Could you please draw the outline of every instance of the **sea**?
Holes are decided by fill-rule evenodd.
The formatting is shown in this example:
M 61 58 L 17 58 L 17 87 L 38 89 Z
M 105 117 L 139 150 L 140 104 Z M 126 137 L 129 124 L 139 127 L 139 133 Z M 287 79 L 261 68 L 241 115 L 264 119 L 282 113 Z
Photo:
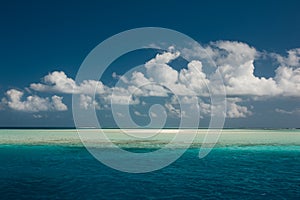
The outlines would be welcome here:
M 171 164 L 161 169 L 146 173 L 129 173 L 110 168 L 93 157 L 81 142 L 76 130 L 71 129 L 65 130 L 23 129 L 0 129 L 0 199 L 133 199 L 300 199 L 300 130 L 260 130 L 232 129 L 224 130 L 215 146 L 207 156 L 200 159 L 199 154 L 201 139 L 189 147 L 181 157 Z M 126 150 L 136 152 L 147 152 L 155 151 L 157 147 L 157 139 L 154 147 L 151 141 L 147 143 L 124 142 L 119 130 L 105 130 L 107 135 L 113 135 L 116 140 L 123 141 L 118 144 Z M 179 151 L 181 147 L 169 149 L 171 151 Z M 201 130 L 199 135 L 205 135 L 205 130 Z M 101 146 L 107 150 L 109 147 Z M 173 135 L 168 133 L 168 137 Z

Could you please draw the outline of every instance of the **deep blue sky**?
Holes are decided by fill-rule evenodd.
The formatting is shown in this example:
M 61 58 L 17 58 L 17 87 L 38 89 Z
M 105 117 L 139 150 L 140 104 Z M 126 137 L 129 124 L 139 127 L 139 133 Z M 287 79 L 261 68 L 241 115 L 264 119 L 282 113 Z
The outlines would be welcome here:
M 176 30 L 186 34 L 203 44 L 219 40 L 231 40 L 245 42 L 261 51 L 276 52 L 284 55 L 287 50 L 300 47 L 300 22 L 299 1 L 260 1 L 256 0 L 246 1 L 233 0 L 229 1 L 158 1 L 154 0 L 148 1 L 117 1 L 113 0 L 107 1 L 55 1 L 2 1 L 0 8 L 0 93 L 1 98 L 6 90 L 13 88 L 23 89 L 33 82 L 37 82 L 48 73 L 57 70 L 62 70 L 70 77 L 74 78 L 81 63 L 88 53 L 100 42 L 113 35 L 132 28 L 153 26 L 158 27 L 163 27 Z M 27 125 L 34 126 L 73 126 L 70 112 L 59 114 L 63 120 L 57 120 L 57 116 L 44 121 L 37 122 L 23 119 L 29 114 L 6 110 L 2 111 L 0 126 L 23 126 Z M 271 126 L 272 122 L 257 124 L 256 116 L 251 120 L 237 121 L 233 120 L 227 125 L 236 127 L 245 126 Z M 255 72 L 267 76 L 274 71 L 262 67 Z M 299 117 L 291 123 L 287 122 L 286 126 L 296 126 Z M 292 99 L 295 105 L 299 100 Z M 50 112 L 49 116 L 56 115 Z M 282 121 L 284 117 L 277 120 Z

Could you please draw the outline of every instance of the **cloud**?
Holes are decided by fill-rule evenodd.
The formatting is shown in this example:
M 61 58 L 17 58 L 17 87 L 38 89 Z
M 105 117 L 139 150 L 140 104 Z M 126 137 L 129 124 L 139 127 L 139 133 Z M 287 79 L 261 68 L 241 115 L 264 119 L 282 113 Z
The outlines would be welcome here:
M 281 95 L 286 96 L 300 96 L 300 68 L 292 68 L 284 66 L 281 66 L 276 69 L 276 74 L 275 79 L 281 92 Z
M 134 71 L 133 73 L 132 71 L 131 77 L 124 82 L 126 84 L 121 85 L 122 88 L 126 88 L 127 91 L 131 94 L 142 96 L 161 96 L 166 97 L 168 93 L 168 92 L 162 85 L 157 82 L 154 82 L 153 79 L 151 81 L 151 77 L 146 79 L 145 74 L 141 73 L 143 72 Z M 118 91 L 115 89 L 118 88 L 119 91 L 121 89 L 117 87 L 116 88 L 115 86 L 114 91 Z M 120 80 L 123 81 L 123 79 Z
M 190 61 L 187 66 L 189 68 L 180 70 L 179 77 L 179 91 L 177 88 L 177 93 L 180 94 L 191 94 L 201 96 L 205 94 L 207 94 L 207 85 L 211 82 L 207 79 L 206 75 L 202 70 L 202 62 L 195 60 Z
M 218 42 L 213 42 L 202 48 L 195 45 L 191 45 L 191 48 L 185 48 L 180 51 L 184 57 L 196 59 L 209 59 L 214 62 L 211 66 L 216 66 L 221 74 L 227 95 L 233 96 L 231 95 L 240 96 L 238 95 L 257 97 L 292 96 L 300 96 L 299 78 L 300 58 L 300 49 L 294 49 L 287 51 L 288 55 L 286 57 L 278 54 L 266 52 L 262 53 L 245 43 L 232 41 L 216 41 Z M 278 61 L 279 65 L 277 70 L 275 71 L 276 75 L 273 77 L 268 78 L 262 77 L 258 77 L 254 75 L 254 61 L 259 58 L 267 55 L 273 57 Z M 208 77 L 209 81 L 209 86 L 214 89 L 213 91 L 218 92 L 218 84 L 213 80 L 214 76 L 214 75 Z
M 75 81 L 72 79 L 67 77 L 65 73 L 63 72 L 61 72 L 55 71 L 51 73 L 42 78 L 42 82 L 45 84 L 39 83 L 32 83 L 30 86 L 31 89 L 41 92 L 50 92 L 69 93 L 73 93 L 76 86 Z
M 168 65 L 169 62 L 179 57 L 180 53 L 179 52 L 173 53 L 170 52 L 166 52 L 162 54 L 157 54 L 155 58 L 152 59 L 145 64 L 146 72 L 147 76 L 149 77 L 151 81 L 161 84 L 165 84 L 166 86 L 170 86 L 176 83 L 178 79 L 178 72 Z
M 295 48 L 297 49 L 292 49 L 286 52 L 289 54 L 285 57 L 275 53 L 271 54 L 271 56 L 275 58 L 279 62 L 281 66 L 298 67 L 300 66 L 300 48 Z
M 104 93 L 106 88 L 101 81 L 89 80 L 85 80 L 81 83 L 79 85 L 75 83 L 75 81 L 71 78 L 67 77 L 67 75 L 62 71 L 55 71 L 51 73 L 42 78 L 42 83 L 34 83 L 30 84 L 30 89 L 41 92 L 55 92 L 69 94 L 93 94 L 96 90 L 96 94 L 100 94 Z
M 280 90 L 277 84 L 273 78 L 256 77 L 254 74 L 254 68 L 255 70 L 254 62 L 255 58 L 259 57 L 260 53 L 254 48 L 244 43 L 238 42 L 223 41 L 219 41 L 212 44 L 216 47 L 213 58 L 218 66 L 219 71 L 223 79 L 227 95 L 239 95 L 262 96 L 272 96 L 280 94 Z
M 239 98 L 227 98 L 226 109 L 226 115 L 224 115 L 228 118 L 244 118 L 252 115 L 253 113 L 245 106 L 240 105 L 238 104 L 243 102 L 243 99 Z M 213 107 L 210 103 L 206 103 L 203 98 L 194 99 L 196 98 L 194 97 L 184 97 L 180 100 L 182 104 L 190 105 L 190 109 L 192 110 L 199 109 L 201 117 L 202 118 L 206 117 L 211 115 L 212 111 L 212 109 L 221 109 L 217 107 Z M 188 117 L 188 112 L 186 113 L 182 113 L 178 107 L 177 109 L 174 105 L 178 104 L 178 102 L 174 101 L 174 98 L 171 98 L 171 102 L 165 104 L 165 106 L 167 110 L 172 116 L 175 116 L 180 117 L 182 115 L 179 114 L 183 114 L 182 116 L 184 117 Z M 198 102 L 197 107 L 197 108 L 193 107 L 195 102 Z
M 181 117 L 181 113 L 180 109 L 174 107 L 173 104 L 169 103 L 165 103 L 165 105 L 164 105 L 168 112 L 169 113 L 174 116 L 177 117 Z
M 120 79 L 124 84 L 123 86 L 127 85 L 127 90 L 134 89 L 137 95 L 146 96 L 159 96 L 166 97 L 170 93 L 175 93 L 179 95 L 201 95 L 208 94 L 207 88 L 206 86 L 210 81 L 206 78 L 206 74 L 202 70 L 202 62 L 194 60 L 188 63 L 187 69 L 183 69 L 179 71 L 179 72 L 172 68 L 168 63 L 175 59 L 179 57 L 180 53 L 178 52 L 170 53 L 172 52 L 165 52 L 160 54 L 156 55 L 156 57 L 145 63 L 144 70 L 145 68 L 145 73 L 138 71 L 133 71 L 131 76 L 124 78 Z M 133 88 L 128 87 L 129 85 Z
M 38 119 L 44 118 L 43 117 L 43 116 L 39 114 L 33 114 L 33 118 Z
M 156 113 L 152 112 L 150 112 L 150 116 L 154 118 L 158 117 Z
M 22 101 L 22 98 L 24 94 L 22 91 L 11 89 L 6 92 L 7 97 L 8 98 L 3 100 L 9 108 L 13 109 L 13 110 L 29 112 L 50 111 L 65 111 L 67 110 L 67 106 L 62 102 L 62 97 L 57 96 L 55 95 L 50 98 L 52 99 L 46 98 L 44 98 L 34 95 L 26 97 L 26 100 Z
M 100 107 L 97 101 L 92 98 L 92 97 L 87 95 L 81 94 L 80 97 L 79 101 L 80 107 L 86 110 L 92 108 L 98 109 L 99 111 Z
M 52 110 L 61 111 L 65 111 L 67 110 L 67 106 L 62 102 L 63 97 L 60 97 L 55 95 L 51 97 L 51 100 L 53 100 L 49 102 L 50 104 L 49 103 L 49 107 L 50 111 L 52 108 Z
M 276 108 L 275 111 L 282 114 L 286 114 L 291 115 L 295 114 L 300 115 L 300 108 L 297 108 L 293 110 L 290 110 L 290 111 L 282 109 Z
M 215 89 L 214 92 L 218 92 L 220 86 L 220 82 L 216 81 L 215 76 L 216 72 L 209 75 L 203 72 L 202 62 L 198 60 L 193 60 L 187 64 L 187 69 L 184 68 L 179 71 L 172 68 L 168 63 L 180 56 L 180 51 L 166 52 L 155 55 L 157 56 L 144 64 L 145 72 L 138 71 L 134 71 L 127 77 L 114 74 L 114 78 L 118 78 L 124 83 L 119 86 L 111 88 L 106 86 L 100 81 L 90 80 L 86 80 L 78 84 L 71 78 L 67 77 L 65 73 L 56 71 L 49 74 L 42 79 L 42 83 L 34 83 L 30 85 L 31 89 L 41 92 L 56 92 L 68 94 L 93 94 L 96 87 L 96 94 L 99 94 L 110 103 L 112 97 L 111 93 L 114 92 L 113 103 L 128 103 L 128 95 L 133 94 L 137 96 L 159 96 L 166 97 L 169 93 L 173 92 L 179 95 L 187 95 L 208 96 L 209 92 L 208 87 Z M 209 49 L 210 55 L 217 65 L 218 69 L 222 76 L 227 95 L 232 96 L 251 96 L 255 97 L 262 96 L 266 97 L 283 96 L 300 96 L 300 84 L 299 49 L 290 50 L 287 57 L 280 56 L 276 54 L 277 59 L 281 64 L 275 72 L 276 76 L 268 78 L 254 76 L 254 61 L 262 54 L 254 48 L 242 42 L 219 41 L 211 44 L 205 49 Z M 183 49 L 182 52 L 187 53 L 187 49 Z M 129 100 L 129 102 L 138 103 L 135 101 Z M 203 49 L 200 53 L 204 54 Z
M 239 65 L 255 59 L 259 54 L 259 52 L 253 47 L 252 47 L 245 43 L 234 41 L 219 41 L 215 42 L 210 44 L 212 44 L 212 48 L 217 47 L 213 50 L 215 51 L 213 58 L 217 63 L 219 65 L 223 65 L 224 63 L 228 64 L 232 66 L 239 66 Z
M 136 116 L 147 117 L 147 115 L 143 114 L 138 111 L 134 111 L 134 113 Z
M 124 105 L 139 104 L 140 102 L 139 98 L 134 97 L 132 94 L 134 93 L 135 87 L 124 88 L 120 87 L 116 87 L 112 89 L 112 93 L 106 95 L 102 95 L 101 98 L 107 103 Z
M 227 101 L 227 112 L 226 116 L 229 118 L 244 118 L 253 114 L 252 111 L 248 110 L 249 109 L 245 106 L 238 105 L 237 103 L 242 102 L 242 99 L 240 98 L 228 98 Z
M 103 109 L 109 104 L 120 104 L 124 105 L 135 104 L 140 104 L 141 97 L 154 97 L 169 98 L 172 93 L 174 93 L 187 103 L 192 97 L 196 97 L 199 103 L 198 104 L 202 116 L 211 114 L 211 105 L 207 101 L 201 100 L 209 97 L 209 87 L 217 95 L 222 83 L 217 78 L 217 71 L 221 74 L 226 92 L 227 96 L 227 109 L 226 116 L 230 118 L 241 118 L 249 116 L 253 114 L 243 103 L 245 98 L 249 98 L 253 100 L 264 97 L 264 99 L 282 96 L 293 96 L 300 97 L 300 49 L 293 49 L 288 51 L 286 56 L 268 52 L 262 53 L 245 43 L 233 41 L 217 41 L 209 44 L 201 48 L 192 44 L 189 48 L 182 48 L 173 46 L 166 52 L 159 53 L 153 58 L 144 64 L 142 68 L 133 70 L 123 76 L 113 73 L 113 78 L 118 79 L 118 84 L 113 87 L 106 86 L 101 81 L 93 80 L 85 80 L 80 83 L 76 83 L 73 79 L 69 77 L 62 71 L 55 71 L 43 77 L 40 83 L 34 83 L 30 84 L 30 89 L 38 92 L 68 94 L 80 94 L 80 107 L 86 109 L 93 108 L 100 109 L 100 102 Z M 23 102 L 21 99 L 24 93 L 16 90 L 8 90 L 7 95 L 9 100 L 6 100 L 6 105 L 13 109 L 26 111 L 57 110 L 67 110 L 66 105 L 62 103 L 62 98 L 55 95 L 50 98 L 42 98 L 35 95 L 29 96 Z M 255 67 L 255 60 L 265 55 L 269 55 L 276 60 L 279 65 L 275 72 L 275 77 L 256 77 L 254 73 Z M 190 62 L 180 70 L 176 70 L 169 64 L 180 56 L 189 58 Z M 171 100 L 163 105 L 172 116 L 180 116 L 180 113 Z M 206 67 L 210 67 L 210 74 L 205 73 Z M 209 59 L 208 63 L 203 62 L 203 59 Z M 91 98 L 95 92 L 95 99 Z M 134 113 L 139 116 L 139 112 Z

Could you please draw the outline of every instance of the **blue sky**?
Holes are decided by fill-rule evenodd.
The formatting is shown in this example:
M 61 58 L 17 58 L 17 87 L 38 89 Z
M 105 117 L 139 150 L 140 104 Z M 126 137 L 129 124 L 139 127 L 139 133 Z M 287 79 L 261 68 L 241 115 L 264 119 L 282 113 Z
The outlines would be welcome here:
M 278 67 L 285 67 L 282 74 L 291 69 L 292 75 L 288 78 L 289 82 L 287 86 L 278 82 L 271 96 L 272 86 L 266 85 L 270 92 L 247 92 L 242 93 L 234 88 L 232 94 L 229 90 L 232 112 L 227 114 L 225 127 L 299 127 L 300 107 L 298 91 L 299 83 L 297 74 L 299 70 L 299 54 L 296 49 L 300 47 L 300 25 L 298 21 L 300 14 L 298 10 L 300 5 L 298 1 L 183 1 L 119 1 L 63 1 L 11 1 L 2 3 L 0 10 L 0 61 L 0 99 L 3 99 L 0 108 L 0 126 L 74 126 L 72 117 L 71 94 L 65 91 L 42 91 L 29 87 L 33 83 L 45 84 L 42 78 L 50 74 L 57 78 L 53 72 L 61 72 L 74 81 L 77 72 L 84 59 L 95 46 L 109 37 L 125 30 L 141 27 L 162 27 L 176 30 L 189 36 L 207 48 L 212 48 L 220 66 L 233 62 L 228 60 L 220 60 L 220 49 L 228 53 L 230 47 L 235 49 L 234 55 L 239 55 L 238 44 L 242 45 L 245 52 L 254 63 L 254 77 L 274 78 Z M 119 75 L 139 64 L 144 64 L 159 54 L 164 56 L 164 52 L 145 50 L 131 53 L 115 61 L 101 79 L 104 85 L 111 87 L 119 80 L 111 76 L 114 71 Z M 11 99 L 7 92 L 12 90 L 22 92 L 22 107 L 28 96 L 39 97 L 38 101 L 47 98 L 49 102 L 44 103 L 45 109 L 21 108 L 17 105 L 10 104 Z M 138 124 L 145 125 L 150 119 L 144 115 L 152 102 L 161 101 L 166 106 L 166 99 L 160 99 L 139 97 L 144 104 L 133 104 L 132 117 Z M 105 101 L 98 99 L 101 109 L 97 110 L 100 119 L 104 126 L 109 127 L 115 126 L 109 108 L 105 109 Z M 180 72 L 180 67 L 187 69 L 187 62 L 179 56 L 166 64 Z M 179 120 L 170 110 L 166 109 L 169 115 L 166 127 L 178 126 Z M 203 115 L 201 120 L 200 126 L 207 126 L 210 117 Z M 276 93 L 275 89 L 284 90 Z M 233 63 L 237 66 L 244 63 Z M 250 51 L 255 48 L 255 52 Z M 242 90 L 247 91 L 247 87 Z

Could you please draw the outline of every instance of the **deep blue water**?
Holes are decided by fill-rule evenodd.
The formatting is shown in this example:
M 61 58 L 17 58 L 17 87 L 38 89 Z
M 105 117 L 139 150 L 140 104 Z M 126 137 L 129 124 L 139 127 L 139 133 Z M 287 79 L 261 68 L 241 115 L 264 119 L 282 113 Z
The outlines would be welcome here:
M 107 167 L 97 161 L 82 147 L 44 146 L 1 145 L 0 150 L 0 199 L 7 199 L 300 199 L 300 154 L 299 147 L 279 147 L 265 146 L 243 147 L 230 147 L 216 148 L 204 159 L 198 159 L 198 149 L 189 149 L 181 158 L 171 165 L 161 170 L 144 174 L 132 174 L 120 172 Z

